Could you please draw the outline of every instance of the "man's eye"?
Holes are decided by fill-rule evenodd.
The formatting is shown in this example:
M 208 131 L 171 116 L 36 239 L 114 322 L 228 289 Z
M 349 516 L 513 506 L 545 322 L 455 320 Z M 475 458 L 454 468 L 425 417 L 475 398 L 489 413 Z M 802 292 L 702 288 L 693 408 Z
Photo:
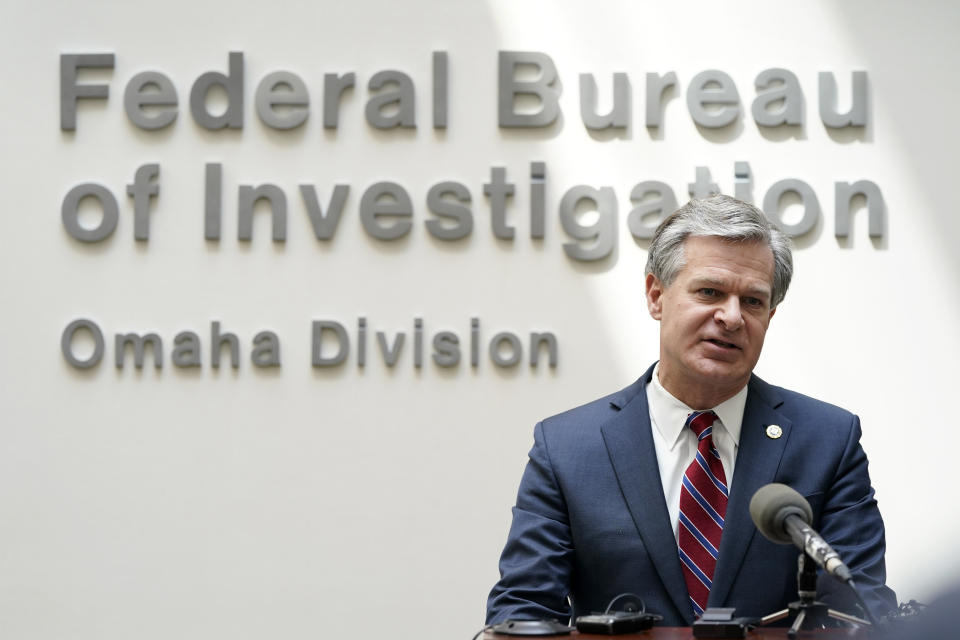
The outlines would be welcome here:
M 763 305 L 763 301 L 757 298 L 749 297 L 744 299 L 744 303 L 750 306 L 755 307 L 759 307 Z
M 711 288 L 701 288 L 700 291 L 701 294 L 708 297 L 715 297 L 718 293 L 717 289 Z

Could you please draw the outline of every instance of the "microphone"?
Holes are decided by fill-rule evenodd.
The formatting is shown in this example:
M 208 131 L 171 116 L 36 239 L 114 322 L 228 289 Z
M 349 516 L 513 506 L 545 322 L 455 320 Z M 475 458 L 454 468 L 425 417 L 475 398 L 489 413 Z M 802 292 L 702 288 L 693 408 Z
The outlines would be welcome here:
M 752 497 L 749 508 L 752 520 L 759 531 L 770 541 L 780 544 L 793 544 L 808 555 L 814 562 L 828 573 L 845 583 L 851 583 L 852 577 L 850 570 L 842 561 L 839 556 L 810 525 L 813 519 L 812 509 L 809 504 L 797 491 L 786 485 L 778 483 L 771 483 L 760 488 Z

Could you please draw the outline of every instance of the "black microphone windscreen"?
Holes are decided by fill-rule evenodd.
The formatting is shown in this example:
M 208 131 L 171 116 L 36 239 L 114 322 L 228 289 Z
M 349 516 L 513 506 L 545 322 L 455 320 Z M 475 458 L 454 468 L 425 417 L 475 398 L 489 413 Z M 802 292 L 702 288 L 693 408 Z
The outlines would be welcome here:
M 792 514 L 796 515 L 809 525 L 813 519 L 812 509 L 802 495 L 787 485 L 776 483 L 771 483 L 760 488 L 752 497 L 749 508 L 752 520 L 759 531 L 768 539 L 779 544 L 791 544 L 791 538 L 784 528 L 784 523 L 787 517 Z

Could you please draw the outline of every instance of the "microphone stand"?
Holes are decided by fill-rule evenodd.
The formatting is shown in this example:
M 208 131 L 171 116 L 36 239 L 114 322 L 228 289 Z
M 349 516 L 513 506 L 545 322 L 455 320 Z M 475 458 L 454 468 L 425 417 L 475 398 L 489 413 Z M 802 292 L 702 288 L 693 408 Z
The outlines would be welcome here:
M 763 617 L 759 624 L 763 626 L 783 619 L 792 614 L 797 615 L 787 634 L 788 638 L 794 640 L 800 630 L 826 628 L 826 624 L 829 619 L 833 619 L 864 626 L 871 625 L 868 621 L 842 612 L 831 609 L 824 603 L 816 600 L 817 584 L 817 567 L 814 561 L 804 552 L 799 555 L 797 580 L 799 600 L 789 603 L 787 608 Z

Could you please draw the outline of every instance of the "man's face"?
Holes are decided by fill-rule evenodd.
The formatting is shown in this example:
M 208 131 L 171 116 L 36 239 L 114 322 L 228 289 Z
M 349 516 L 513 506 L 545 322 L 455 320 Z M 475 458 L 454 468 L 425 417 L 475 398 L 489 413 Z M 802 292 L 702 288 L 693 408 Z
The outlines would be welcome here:
M 651 316 L 660 322 L 660 382 L 671 394 L 695 409 L 708 409 L 731 397 L 745 385 L 760 356 L 767 327 L 772 316 L 771 299 L 774 261 L 771 249 L 765 243 L 728 243 L 716 237 L 692 236 L 684 241 L 685 265 L 667 288 L 652 274 L 646 276 L 646 297 Z

